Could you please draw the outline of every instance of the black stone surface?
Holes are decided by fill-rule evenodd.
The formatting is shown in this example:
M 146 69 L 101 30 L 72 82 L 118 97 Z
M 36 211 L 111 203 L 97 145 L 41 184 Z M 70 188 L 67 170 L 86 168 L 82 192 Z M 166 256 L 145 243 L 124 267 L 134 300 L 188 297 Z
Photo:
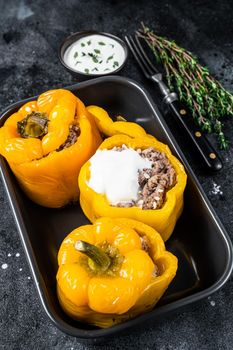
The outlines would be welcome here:
M 61 40 L 72 32 L 88 29 L 94 29 L 109 32 L 122 37 L 127 33 L 132 33 L 143 21 L 158 33 L 175 40 L 182 46 L 190 50 L 200 58 L 201 62 L 207 65 L 214 76 L 220 80 L 224 86 L 231 91 L 233 87 L 233 16 L 233 5 L 232 1 L 210 0 L 206 1 L 200 0 L 189 1 L 181 0 L 155 1 L 151 0 L 143 1 L 138 0 L 130 1 L 78 0 L 64 1 L 0 0 L 0 105 L 1 111 L 13 102 L 34 95 L 51 88 L 66 86 L 77 81 L 59 64 L 57 52 Z M 0 349 L 93 349 L 98 347 L 80 344 L 78 340 L 62 333 L 48 319 L 40 303 L 31 275 L 2 183 L 0 181 Z M 209 298 L 188 307 L 137 334 L 131 334 L 115 339 L 102 349 L 156 349 L 161 350 L 172 349 L 176 350 L 197 349 L 233 349 L 233 281 L 231 277 L 223 288 Z M 205 174 L 200 168 L 194 154 L 184 150 L 204 189 L 231 238 L 233 238 L 233 203 L 232 199 L 233 187 L 233 146 L 228 151 L 220 152 L 224 162 L 224 170 L 213 175 Z M 141 74 L 131 56 L 122 74 L 143 84 L 156 100 L 154 88 Z M 229 119 L 225 121 L 226 134 L 233 144 L 233 120 Z M 170 119 L 169 124 L 174 129 L 174 121 Z M 1 268 L 3 263 L 9 266 L 5 269 Z M 216 145 L 212 136 L 211 141 Z

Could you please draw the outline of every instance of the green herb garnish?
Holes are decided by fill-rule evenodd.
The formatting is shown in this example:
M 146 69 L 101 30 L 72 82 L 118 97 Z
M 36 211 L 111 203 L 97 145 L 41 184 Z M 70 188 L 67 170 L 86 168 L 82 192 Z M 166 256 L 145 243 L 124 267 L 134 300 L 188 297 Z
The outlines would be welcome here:
M 86 53 L 82 52 L 82 56 L 86 56 Z
M 85 68 L 84 72 L 85 70 L 85 73 L 89 74 L 89 69 L 87 68 Z
M 92 59 L 94 63 L 98 63 L 97 55 L 96 55 L 92 53 L 88 53 L 88 54 Z
M 83 43 L 80 44 L 82 45 L 80 46 L 85 47 L 85 44 Z
M 74 54 L 74 58 L 77 58 L 78 57 L 78 53 L 77 50 Z
M 87 45 L 90 46 L 91 44 L 91 40 L 89 40 L 88 42 L 87 40 Z
M 100 50 L 96 49 L 94 49 L 94 51 L 96 54 L 100 54 L 102 52 Z
M 119 66 L 119 65 L 118 61 L 114 61 L 113 66 L 113 68 L 115 68 Z
M 104 42 L 100 41 L 99 43 L 98 41 L 98 44 L 103 46 L 106 45 Z
M 109 69 L 110 68 L 105 68 L 104 71 L 108 71 Z
M 183 48 L 178 46 L 174 41 L 170 41 L 153 33 L 150 29 L 142 25 L 142 29 L 138 30 L 138 35 L 145 40 L 151 49 L 158 63 L 163 65 L 166 75 L 167 83 L 171 91 L 176 90 L 180 100 L 184 102 L 189 108 L 194 119 L 201 129 L 210 133 L 214 132 L 218 138 L 220 149 L 228 149 L 228 142 L 225 137 L 223 130 L 223 123 L 219 120 L 226 116 L 233 116 L 233 95 L 223 88 L 221 84 L 211 76 L 208 69 L 200 65 L 196 57 L 192 54 Z
M 104 61 L 102 60 L 98 62 L 100 63 L 98 64 L 100 64 Z
M 96 67 L 91 70 L 93 71 L 98 71 L 98 68 Z
M 112 60 L 114 55 L 112 55 L 108 57 L 106 63 L 108 63 L 110 59 L 111 60 Z

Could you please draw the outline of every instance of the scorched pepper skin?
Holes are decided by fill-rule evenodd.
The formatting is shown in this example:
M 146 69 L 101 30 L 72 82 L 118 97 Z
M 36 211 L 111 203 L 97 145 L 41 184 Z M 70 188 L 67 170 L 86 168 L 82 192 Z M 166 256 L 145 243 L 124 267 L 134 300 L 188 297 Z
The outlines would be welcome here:
M 104 328 L 109 327 L 134 317 L 144 312 L 151 310 L 163 294 L 176 274 L 177 268 L 177 258 L 166 250 L 161 236 L 152 228 L 135 220 L 127 219 L 100 218 L 92 225 L 81 226 L 73 231 L 64 239 L 59 250 L 58 257 L 57 290 L 59 301 L 65 312 L 73 318 Z M 75 244 L 81 240 L 94 247 L 101 246 L 102 242 L 108 243 L 117 249 L 122 258 L 119 264 L 119 269 L 113 274 L 108 275 L 108 269 L 111 269 L 111 265 L 101 274 L 98 269 L 93 271 L 83 262 L 84 253 L 75 250 Z M 148 239 L 149 252 L 143 250 L 140 236 Z M 154 273 L 155 266 L 158 272 L 156 276 Z
M 0 153 L 6 158 L 20 185 L 29 198 L 38 204 L 48 207 L 56 208 L 61 207 L 72 201 L 77 201 L 79 196 L 78 180 L 78 175 L 81 167 L 91 156 L 100 144 L 102 140 L 93 119 L 87 111 L 81 100 L 80 100 L 68 90 L 59 89 L 48 91 L 40 95 L 37 101 L 31 101 L 22 106 L 19 111 L 10 116 L 0 130 Z M 40 139 L 36 138 L 24 138 L 17 132 L 17 122 L 21 121 L 33 111 L 46 113 L 49 119 L 48 128 L 48 133 Z M 56 150 L 66 141 L 69 131 L 69 126 L 75 119 L 80 129 L 80 134 L 74 144 L 69 147 L 59 151 Z
M 113 218 L 122 217 L 134 219 L 142 222 L 152 227 L 157 230 L 165 241 L 169 238 L 182 211 L 183 205 L 183 194 L 186 184 L 187 177 L 183 165 L 172 155 L 168 146 L 160 142 L 150 135 L 132 138 L 126 135 L 119 135 L 121 134 L 106 138 L 99 148 L 100 150 L 107 149 L 111 149 L 115 147 L 125 145 L 134 149 L 145 149 L 150 147 L 154 147 L 157 150 L 165 153 L 168 159 L 175 169 L 176 175 L 176 183 L 166 194 L 165 201 L 161 209 L 148 209 L 144 210 L 137 207 L 118 207 L 110 205 L 105 195 L 97 193 L 87 185 L 90 177 L 90 163 L 89 161 L 82 166 L 79 176 L 80 199 L 80 203 L 83 211 L 90 221 L 93 222 L 100 217 L 111 217 Z

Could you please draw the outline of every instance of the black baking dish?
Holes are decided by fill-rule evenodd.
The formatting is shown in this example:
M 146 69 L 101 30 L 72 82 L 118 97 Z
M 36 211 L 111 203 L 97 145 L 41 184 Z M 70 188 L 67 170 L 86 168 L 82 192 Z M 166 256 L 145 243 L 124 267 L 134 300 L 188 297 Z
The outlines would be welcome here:
M 170 239 L 166 244 L 167 248 L 179 258 L 179 266 L 177 275 L 164 296 L 154 310 L 134 319 L 108 329 L 99 329 L 74 321 L 64 314 L 57 301 L 56 290 L 57 253 L 59 246 L 66 234 L 76 227 L 88 222 L 78 204 L 67 206 L 61 209 L 50 209 L 41 207 L 33 203 L 23 195 L 5 160 L 1 157 L 0 161 L 2 176 L 24 248 L 26 253 L 43 307 L 53 322 L 63 331 L 78 338 L 93 340 L 106 338 L 133 327 L 143 324 L 147 321 L 157 319 L 176 310 L 181 307 L 208 296 L 222 287 L 229 277 L 232 269 L 232 247 L 228 236 L 197 180 L 154 103 L 144 89 L 136 83 L 126 78 L 109 76 L 96 79 L 75 85 L 68 88 L 82 99 L 86 105 L 93 104 L 101 106 L 110 112 L 111 116 L 121 114 L 129 120 L 137 122 L 163 142 L 169 145 L 174 154 L 182 160 L 188 173 L 188 182 L 185 194 L 185 203 L 183 212 Z M 0 125 L 23 104 L 32 98 L 11 105 L 1 116 Z

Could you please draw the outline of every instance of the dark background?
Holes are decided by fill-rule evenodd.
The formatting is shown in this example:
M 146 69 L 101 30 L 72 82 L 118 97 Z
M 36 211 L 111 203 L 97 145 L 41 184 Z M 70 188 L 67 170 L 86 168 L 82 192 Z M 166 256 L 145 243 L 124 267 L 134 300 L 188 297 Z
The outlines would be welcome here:
M 38 94 L 50 88 L 63 87 L 77 82 L 59 63 L 57 52 L 60 42 L 70 33 L 87 29 L 94 29 L 108 32 L 122 37 L 138 28 L 142 21 L 161 35 L 166 36 L 197 55 L 202 63 L 208 66 L 211 72 L 229 91 L 233 91 L 233 1 L 187 1 L 183 0 L 157 1 L 102 1 L 92 0 L 54 1 L 0 0 L 0 105 L 1 111 L 13 102 Z M 90 349 L 95 347 L 81 344 L 75 339 L 60 332 L 48 319 L 39 300 L 3 187 L 0 180 L 0 349 Z M 102 349 L 157 349 L 161 350 L 172 349 L 182 350 L 191 349 L 232 349 L 233 337 L 233 282 L 232 277 L 222 289 L 207 299 L 185 308 L 139 333 L 114 339 Z M 231 149 L 220 152 L 225 166 L 221 172 L 211 175 L 203 172 L 193 152 L 190 152 L 177 132 L 176 136 L 198 177 L 205 191 L 231 238 L 233 238 L 233 203 L 232 199 L 233 171 L 232 149 L 233 141 L 233 119 L 224 120 L 226 134 L 231 143 Z M 158 100 L 152 84 L 146 81 L 130 56 L 122 75 L 132 78 L 141 83 L 148 89 L 154 99 Z M 175 132 L 175 122 L 170 120 L 169 124 Z M 9 264 L 7 269 L 1 269 L 3 263 Z M 216 147 L 214 137 L 209 138 Z

